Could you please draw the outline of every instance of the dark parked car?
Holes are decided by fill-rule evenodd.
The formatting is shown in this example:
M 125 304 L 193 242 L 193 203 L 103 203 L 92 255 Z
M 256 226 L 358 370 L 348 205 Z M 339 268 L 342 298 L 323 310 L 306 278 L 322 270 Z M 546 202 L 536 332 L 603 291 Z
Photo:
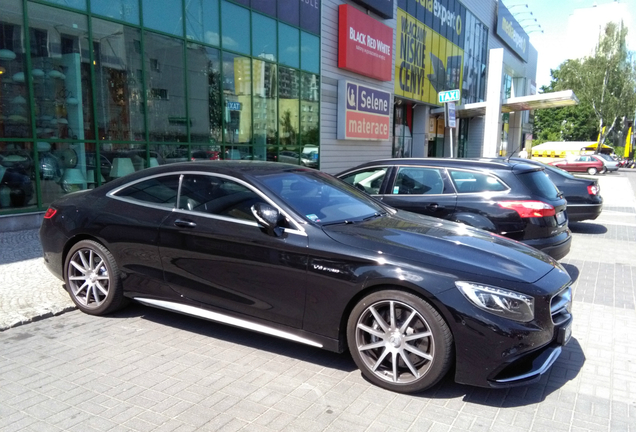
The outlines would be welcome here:
M 585 220 L 594 220 L 601 214 L 603 206 L 603 199 L 600 194 L 600 187 L 597 180 L 586 178 L 576 177 L 564 170 L 531 159 L 511 158 L 510 161 L 518 163 L 527 163 L 543 167 L 547 175 L 562 193 L 567 202 L 567 210 L 569 222 L 577 222 Z
M 603 160 L 594 155 L 581 155 L 571 159 L 567 159 L 551 162 L 549 164 L 569 172 L 587 173 L 593 175 L 600 173 L 604 174 L 607 170 Z
M 430 388 L 452 369 L 458 382 L 485 387 L 504 387 L 535 382 L 554 362 L 571 336 L 571 278 L 558 262 L 535 249 L 485 231 L 388 207 L 329 175 L 312 169 L 280 163 L 248 161 L 210 161 L 165 165 L 129 175 L 92 190 L 70 194 L 53 203 L 47 211 L 40 232 L 45 262 L 52 273 L 64 280 L 71 298 L 83 312 L 98 315 L 113 312 L 132 299 L 144 304 L 241 327 L 338 352 L 348 349 L 363 374 L 373 383 L 391 390 L 408 393 Z
M 338 174 L 339 178 L 394 207 L 465 224 L 490 231 L 522 242 L 539 249 L 557 259 L 561 259 L 570 251 L 571 235 L 567 222 L 566 202 L 554 185 L 544 174 L 543 168 L 528 164 L 512 163 L 500 160 L 414 158 L 380 160 L 366 163 Z

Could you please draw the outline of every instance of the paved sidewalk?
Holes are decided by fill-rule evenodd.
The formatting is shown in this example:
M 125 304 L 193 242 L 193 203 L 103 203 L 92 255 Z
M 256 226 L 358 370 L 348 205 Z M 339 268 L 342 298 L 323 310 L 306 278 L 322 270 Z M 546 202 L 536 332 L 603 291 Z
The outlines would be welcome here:
M 536 385 L 494 391 L 459 385 L 448 378 L 423 395 L 407 396 L 384 391 L 363 380 L 350 357 L 160 310 L 134 305 L 110 317 L 94 317 L 75 311 L 0 332 L 0 430 L 10 432 L 45 431 L 220 431 L 397 431 L 461 432 L 466 431 L 523 432 L 636 431 L 636 264 L 636 200 L 632 185 L 636 184 L 636 172 L 600 177 L 605 208 L 599 220 L 572 224 L 574 239 L 571 252 L 562 262 L 574 279 L 573 338 L 553 367 Z M 39 295 L 45 298 L 47 314 L 67 303 L 59 281 L 48 275 L 38 256 L 37 233 L 29 232 L 0 234 L 0 313 L 4 314 L 4 305 L 27 287 L 30 296 Z M 31 318 L 38 316 L 31 298 L 28 302 Z M 13 245 L 20 258 L 4 250 Z

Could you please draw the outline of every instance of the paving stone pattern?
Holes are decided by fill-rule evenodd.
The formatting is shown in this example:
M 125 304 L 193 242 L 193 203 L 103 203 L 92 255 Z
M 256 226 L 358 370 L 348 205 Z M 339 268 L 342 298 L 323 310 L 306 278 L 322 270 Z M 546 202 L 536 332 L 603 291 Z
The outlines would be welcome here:
M 93 317 L 74 311 L 13 327 L 0 332 L 0 430 L 5 431 L 239 431 L 489 431 L 502 432 L 531 431 L 636 431 L 636 314 L 633 282 L 636 215 L 630 175 L 621 173 L 601 178 L 607 208 L 619 209 L 606 212 L 597 221 L 573 224 L 573 250 L 562 262 L 574 279 L 574 336 L 551 370 L 535 385 L 502 390 L 491 390 L 458 385 L 448 378 L 427 393 L 409 396 L 383 391 L 364 380 L 349 357 L 242 330 L 137 305 L 109 317 Z M 60 281 L 47 275 L 37 254 L 36 234 L 25 232 L 10 236 L 0 233 L 0 312 L 4 316 L 7 291 L 14 297 L 37 294 L 28 287 L 65 295 Z M 5 249 L 32 244 L 14 258 Z M 13 269 L 24 270 L 16 276 Z

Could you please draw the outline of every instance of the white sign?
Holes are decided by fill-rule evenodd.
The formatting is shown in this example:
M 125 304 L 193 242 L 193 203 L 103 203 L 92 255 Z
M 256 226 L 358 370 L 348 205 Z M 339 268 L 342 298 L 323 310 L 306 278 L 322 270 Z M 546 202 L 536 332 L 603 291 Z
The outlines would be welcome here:
M 438 100 L 440 104 L 448 102 L 459 101 L 460 99 L 460 91 L 461 90 L 457 89 L 455 90 L 443 91 L 438 94 Z

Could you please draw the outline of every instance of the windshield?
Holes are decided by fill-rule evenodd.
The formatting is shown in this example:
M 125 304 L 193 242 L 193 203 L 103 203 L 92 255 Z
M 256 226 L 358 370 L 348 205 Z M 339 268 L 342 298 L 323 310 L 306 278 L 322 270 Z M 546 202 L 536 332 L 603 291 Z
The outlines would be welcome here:
M 377 202 L 362 192 L 325 173 L 311 170 L 297 170 L 259 176 L 259 180 L 270 190 L 278 196 L 297 213 L 312 222 L 323 225 L 337 223 L 359 222 L 385 213 L 386 209 Z

